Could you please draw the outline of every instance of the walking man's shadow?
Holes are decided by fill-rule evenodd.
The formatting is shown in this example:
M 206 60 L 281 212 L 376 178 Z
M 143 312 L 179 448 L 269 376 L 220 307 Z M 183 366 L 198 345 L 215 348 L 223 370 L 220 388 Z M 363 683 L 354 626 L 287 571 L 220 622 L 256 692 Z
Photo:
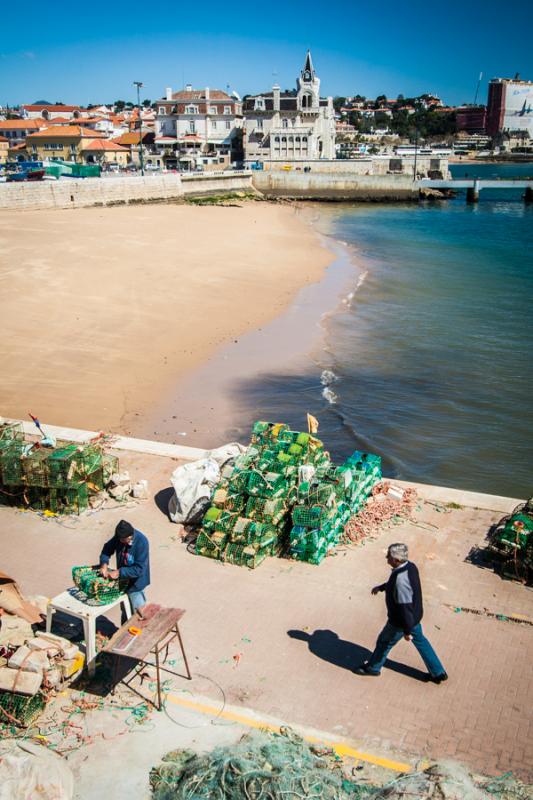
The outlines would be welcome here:
M 331 664 L 350 671 L 359 666 L 371 656 L 372 652 L 366 648 L 356 643 L 341 639 L 335 632 L 325 628 L 325 630 L 315 630 L 312 634 L 301 630 L 291 630 L 287 632 L 290 638 L 306 642 L 311 653 L 317 657 Z M 422 671 L 387 658 L 384 668 L 394 671 L 423 682 L 427 682 L 427 675 Z

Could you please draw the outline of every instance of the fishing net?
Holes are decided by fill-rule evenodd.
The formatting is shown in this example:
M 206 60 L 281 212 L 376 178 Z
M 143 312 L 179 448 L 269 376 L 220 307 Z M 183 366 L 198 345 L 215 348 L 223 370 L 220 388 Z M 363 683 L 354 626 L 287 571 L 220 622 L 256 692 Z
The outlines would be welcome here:
M 444 761 L 434 764 L 422 771 L 402 775 L 377 789 L 374 800 L 431 800 L 491 800 L 495 798 L 502 800 L 530 800 L 532 787 L 521 783 L 513 778 L 510 773 L 496 779 L 474 778 L 464 765 L 456 762 Z
M 199 754 L 183 749 L 168 752 L 161 763 L 150 771 L 150 783 L 154 800 L 271 800 L 362 800 L 369 797 L 375 800 L 526 800 L 532 800 L 531 787 L 514 779 L 510 773 L 497 778 L 473 777 L 463 765 L 455 762 L 438 762 L 421 771 L 404 774 L 380 786 L 353 779 L 342 759 L 331 749 L 308 744 L 289 729 L 283 729 L 279 734 L 257 733 L 244 735 L 237 744 L 217 748 L 209 753 Z
M 357 784 L 345 777 L 340 760 L 330 751 L 318 750 L 294 735 L 273 735 L 260 733 L 245 735 L 236 746 L 215 748 L 211 753 L 199 755 L 189 750 L 178 750 L 168 753 L 158 767 L 152 769 L 150 779 L 154 800 L 200 800 L 204 798 L 214 800 L 285 800 L 289 798 L 316 798 L 322 800 L 355 800 L 371 796 L 371 790 Z

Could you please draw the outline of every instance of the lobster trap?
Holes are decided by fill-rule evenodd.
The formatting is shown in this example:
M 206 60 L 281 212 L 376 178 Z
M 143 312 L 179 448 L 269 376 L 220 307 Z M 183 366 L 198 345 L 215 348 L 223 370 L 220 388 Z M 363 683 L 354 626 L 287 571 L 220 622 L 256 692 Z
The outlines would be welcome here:
M 72 568 L 72 577 L 75 585 L 83 596 L 85 600 L 95 605 L 103 605 L 117 600 L 124 592 L 128 582 L 110 578 L 105 578 L 100 574 L 98 570 L 90 566 L 79 566 Z
M 26 696 L 11 692 L 0 692 L 0 723 L 14 725 L 25 728 L 30 726 L 44 710 L 46 706 L 46 696 L 40 692 L 32 696 Z
M 351 513 L 362 505 L 380 474 L 380 457 L 357 452 L 341 466 L 334 465 L 322 442 L 310 433 L 291 431 L 286 424 L 260 421 L 254 424 L 249 448 L 238 457 L 233 465 L 224 465 L 221 479 L 214 492 L 211 507 L 204 518 L 203 526 L 196 543 L 195 553 L 255 569 L 268 555 L 286 554 L 291 557 L 318 564 L 339 541 Z

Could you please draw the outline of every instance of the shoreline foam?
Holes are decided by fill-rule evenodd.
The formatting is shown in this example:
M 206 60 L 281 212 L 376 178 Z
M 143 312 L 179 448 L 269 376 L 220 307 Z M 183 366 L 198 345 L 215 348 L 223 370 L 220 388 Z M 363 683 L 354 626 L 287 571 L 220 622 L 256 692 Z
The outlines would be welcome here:
M 205 363 L 177 381 L 174 387 L 135 429 L 138 435 L 150 437 L 154 436 L 196 446 L 214 447 L 232 439 L 238 439 L 248 430 L 251 420 L 263 416 L 262 409 L 246 398 L 248 384 L 275 375 L 307 375 L 311 372 L 316 374 L 317 396 L 322 388 L 320 378 L 323 368 L 316 353 L 325 353 L 327 317 L 342 309 L 347 289 L 353 286 L 354 271 L 359 267 L 348 247 L 324 234 L 314 230 L 313 235 L 319 237 L 334 257 L 319 281 L 302 287 L 286 310 L 265 325 L 247 333 L 235 343 L 219 347 Z M 308 409 L 302 406 L 302 424 L 305 424 L 305 414 Z

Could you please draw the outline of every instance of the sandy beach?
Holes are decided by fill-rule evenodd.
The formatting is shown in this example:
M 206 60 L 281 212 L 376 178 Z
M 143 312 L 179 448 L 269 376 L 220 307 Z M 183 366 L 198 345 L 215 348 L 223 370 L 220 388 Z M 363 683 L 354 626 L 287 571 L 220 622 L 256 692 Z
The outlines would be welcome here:
M 26 417 L 28 409 L 50 423 L 125 432 L 139 428 L 143 417 L 182 376 L 201 364 L 220 346 L 236 342 L 244 333 L 261 327 L 286 309 L 302 286 L 319 281 L 333 256 L 293 206 L 250 202 L 228 207 L 206 207 L 167 205 L 5 213 L 0 220 L 0 277 L 4 343 L 0 357 L 2 380 L 0 411 L 3 416 Z

